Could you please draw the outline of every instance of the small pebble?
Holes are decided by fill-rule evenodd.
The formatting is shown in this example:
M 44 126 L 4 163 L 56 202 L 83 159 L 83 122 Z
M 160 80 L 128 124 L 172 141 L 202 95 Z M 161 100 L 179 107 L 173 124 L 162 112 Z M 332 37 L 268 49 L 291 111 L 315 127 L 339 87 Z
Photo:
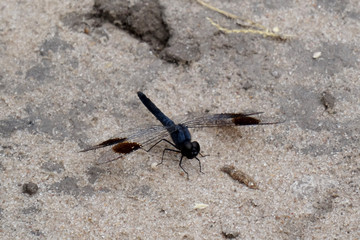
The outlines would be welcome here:
M 30 182 L 29 183 L 23 184 L 22 191 L 24 193 L 31 195 L 33 195 L 38 191 L 39 187 L 38 188 L 37 184 Z
M 156 170 L 158 166 L 158 163 L 154 163 L 156 162 L 152 163 L 151 164 L 151 168 L 152 170 Z
M 278 33 L 280 31 L 279 27 L 275 27 L 271 30 L 275 33 Z
M 277 71 L 275 70 L 273 71 L 271 71 L 271 75 L 277 79 L 282 75 Z
M 194 209 L 204 209 L 208 207 L 209 205 L 201 203 L 196 203 L 194 207 Z
M 222 234 L 224 237 L 224 238 L 228 239 L 232 239 L 237 238 L 240 234 L 239 232 L 235 231 L 224 231 L 223 229 Z
M 324 106 L 326 111 L 330 112 L 331 113 L 335 113 L 333 109 L 334 108 L 336 99 L 335 98 L 332 94 L 326 91 L 321 94 L 322 95 L 321 98 L 321 102 Z
M 242 87 L 244 90 L 247 90 L 253 87 L 251 83 L 249 82 L 245 82 Z
M 323 54 L 320 52 L 315 52 L 312 57 L 314 58 L 312 59 L 317 59 Z

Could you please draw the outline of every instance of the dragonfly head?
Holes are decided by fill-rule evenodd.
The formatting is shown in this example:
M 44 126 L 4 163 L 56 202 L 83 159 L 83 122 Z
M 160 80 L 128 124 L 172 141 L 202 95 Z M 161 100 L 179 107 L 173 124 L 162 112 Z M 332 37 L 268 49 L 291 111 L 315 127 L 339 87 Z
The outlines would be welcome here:
M 189 141 L 185 141 L 181 149 L 181 154 L 189 159 L 195 158 L 199 153 L 200 151 L 200 147 L 199 143 L 195 141 L 191 142 Z

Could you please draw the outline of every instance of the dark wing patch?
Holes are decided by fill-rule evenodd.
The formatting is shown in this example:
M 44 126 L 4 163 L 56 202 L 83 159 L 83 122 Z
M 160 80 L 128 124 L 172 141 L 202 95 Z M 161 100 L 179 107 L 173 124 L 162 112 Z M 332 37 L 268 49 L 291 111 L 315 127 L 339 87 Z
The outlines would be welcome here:
M 141 147 L 140 144 L 139 144 L 135 142 L 121 142 L 119 143 L 113 147 L 112 148 L 113 151 L 117 153 L 124 154 L 128 154 L 134 151 L 135 151 Z
M 137 150 L 142 147 L 141 146 L 141 145 L 135 142 L 129 142 L 125 141 L 117 144 L 110 149 L 102 153 L 98 159 L 96 160 L 96 164 L 102 164 L 111 162 L 117 160 L 121 158 L 126 154 L 132 153 L 132 152 Z
M 258 125 L 261 121 L 258 119 L 253 117 L 245 116 L 237 116 L 232 119 L 232 121 L 236 126 L 245 125 Z

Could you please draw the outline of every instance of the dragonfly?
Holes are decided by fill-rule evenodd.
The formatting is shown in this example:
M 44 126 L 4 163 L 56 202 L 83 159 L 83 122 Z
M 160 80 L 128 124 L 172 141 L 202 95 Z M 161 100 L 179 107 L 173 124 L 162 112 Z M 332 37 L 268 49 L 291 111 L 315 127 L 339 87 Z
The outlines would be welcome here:
M 158 165 L 162 164 L 165 152 L 175 152 L 181 154 L 179 162 L 179 166 L 188 177 L 188 172 L 184 169 L 182 165 L 184 157 L 198 160 L 200 172 L 202 172 L 201 166 L 201 162 L 197 155 L 204 157 L 200 152 L 200 144 L 196 141 L 192 141 L 189 129 L 194 128 L 228 127 L 235 126 L 262 125 L 276 124 L 280 122 L 263 122 L 255 116 L 264 113 L 262 112 L 240 113 L 201 114 L 203 115 L 190 118 L 177 124 L 163 113 L 145 94 L 139 91 L 137 93 L 138 97 L 145 107 L 160 121 L 162 125 L 156 125 L 143 128 L 136 128 L 127 132 L 120 134 L 120 137 L 111 138 L 96 145 L 88 147 L 80 152 L 85 152 L 102 148 L 112 147 L 106 151 L 97 159 L 96 163 L 101 164 L 111 162 L 121 158 L 140 149 L 142 149 L 148 152 L 161 142 L 165 142 L 173 148 L 165 148 L 163 151 L 161 161 Z M 172 141 L 168 140 L 169 134 Z

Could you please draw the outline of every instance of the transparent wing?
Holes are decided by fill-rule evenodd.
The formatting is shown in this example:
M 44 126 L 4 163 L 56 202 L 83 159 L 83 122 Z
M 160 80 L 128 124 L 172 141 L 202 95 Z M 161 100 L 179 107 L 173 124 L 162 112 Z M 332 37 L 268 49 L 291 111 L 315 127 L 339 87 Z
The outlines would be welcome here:
M 97 164 L 105 163 L 117 160 L 128 154 L 129 154 L 141 148 L 147 150 L 162 139 L 166 138 L 173 132 L 169 129 L 161 125 L 157 125 L 153 126 L 149 126 L 144 128 L 139 128 L 125 132 L 119 134 L 119 137 L 109 139 L 99 144 L 90 147 L 80 152 L 84 152 L 110 146 L 113 146 L 101 155 L 97 160 Z M 258 117 L 254 117 L 254 115 L 259 115 L 263 112 L 254 112 L 250 113 L 233 113 L 211 114 L 199 115 L 195 116 L 193 115 L 187 116 L 185 120 L 179 123 L 190 128 L 220 127 L 254 125 L 263 125 L 280 123 L 280 121 L 274 122 L 264 121 Z M 170 129 L 176 129 L 175 127 Z
M 254 112 L 252 113 L 230 113 L 212 114 L 208 114 L 191 118 L 181 123 L 189 128 L 193 128 L 216 127 L 237 126 L 248 125 L 257 125 L 272 124 L 276 123 L 263 122 L 258 118 L 253 117 L 254 115 L 258 115 L 263 112 Z
M 168 132 L 167 128 L 161 125 L 155 125 L 146 127 L 143 128 L 135 129 L 129 132 L 125 133 L 120 133 L 119 136 L 124 136 L 126 137 L 126 141 L 131 142 L 135 142 L 139 143 L 142 147 L 146 147 L 159 140 L 167 136 L 168 136 Z
M 156 125 L 154 126 L 149 126 L 145 128 L 134 129 L 126 132 L 123 132 L 118 135 L 119 137 L 109 139 L 96 145 L 92 146 L 81 151 L 84 152 L 112 146 L 112 147 L 100 155 L 96 162 L 97 164 L 101 164 L 117 160 L 128 154 L 129 154 L 141 148 L 147 149 L 157 142 L 169 135 L 167 128 L 161 125 Z

